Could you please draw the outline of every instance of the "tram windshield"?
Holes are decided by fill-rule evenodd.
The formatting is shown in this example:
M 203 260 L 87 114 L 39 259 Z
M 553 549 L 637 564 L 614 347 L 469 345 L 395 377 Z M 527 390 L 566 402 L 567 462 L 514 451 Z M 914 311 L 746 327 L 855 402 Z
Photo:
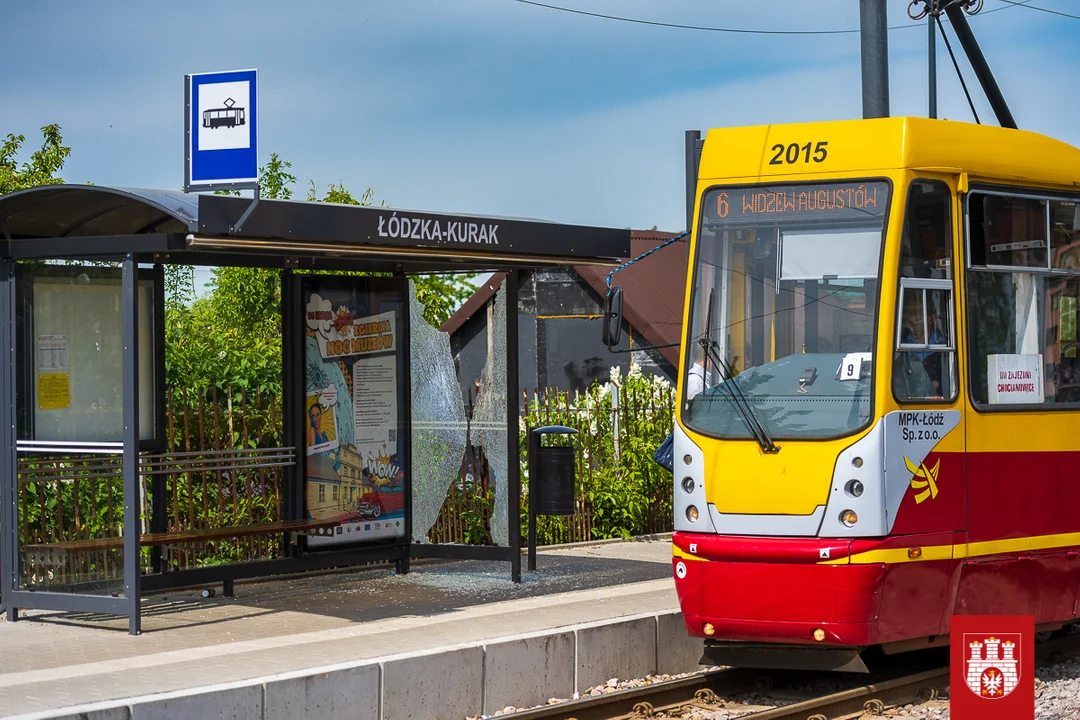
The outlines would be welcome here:
M 758 422 L 773 439 L 824 438 L 844 436 L 865 427 L 871 418 L 874 333 L 884 228 L 890 194 L 890 185 L 880 181 L 714 188 L 704 195 L 694 267 L 682 417 L 687 427 L 718 438 L 755 438 L 754 424 Z

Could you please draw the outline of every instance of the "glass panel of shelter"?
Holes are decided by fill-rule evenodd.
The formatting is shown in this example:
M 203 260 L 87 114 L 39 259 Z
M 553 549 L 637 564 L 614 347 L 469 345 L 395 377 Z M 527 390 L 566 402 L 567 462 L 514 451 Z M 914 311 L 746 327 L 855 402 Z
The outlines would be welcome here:
M 491 325 L 491 342 L 469 428 L 469 444 L 483 450 L 495 489 L 490 521 L 492 543 L 501 546 L 509 546 L 509 461 L 507 439 L 507 367 L 506 316 L 507 312 L 506 283 L 496 292 L 492 306 Z
M 124 593 L 124 554 L 122 545 L 124 494 L 122 454 L 121 292 L 119 271 L 113 268 L 27 265 L 20 267 L 17 284 L 20 297 L 18 349 L 18 465 L 15 494 L 19 523 L 17 589 L 107 595 Z M 140 385 L 140 433 L 145 443 L 156 445 L 164 428 L 157 427 L 158 368 L 154 359 L 157 328 L 154 319 L 160 286 L 146 276 L 140 280 L 138 338 Z M 148 517 L 149 493 L 142 492 L 144 517 Z
M 450 347 L 450 337 L 429 324 L 423 315 L 424 307 L 417 297 L 415 283 L 410 281 L 409 301 L 411 365 L 424 371 L 411 373 L 412 450 L 413 462 L 412 495 L 412 542 L 424 543 L 429 541 L 428 533 L 436 523 L 451 487 L 458 481 L 468 440 L 468 425 L 462 393 Z

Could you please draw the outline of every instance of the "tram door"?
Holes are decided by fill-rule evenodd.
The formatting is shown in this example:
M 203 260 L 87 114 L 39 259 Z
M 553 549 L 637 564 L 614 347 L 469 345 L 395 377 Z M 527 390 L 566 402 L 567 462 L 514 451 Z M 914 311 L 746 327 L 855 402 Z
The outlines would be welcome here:
M 908 191 L 900 252 L 895 313 L 892 393 L 902 412 L 916 412 L 924 422 L 905 427 L 904 433 L 943 433 L 943 438 L 930 447 L 924 442 L 910 447 L 921 447 L 925 457 L 904 458 L 912 483 L 896 513 L 892 534 L 917 537 L 920 547 L 952 546 L 955 536 L 966 529 L 966 493 L 965 424 L 958 358 L 958 333 L 955 267 L 959 248 L 955 231 L 955 192 L 947 179 L 914 179 Z M 897 631 L 909 637 L 937 635 L 947 631 L 948 613 L 928 613 L 926 608 L 944 608 L 949 605 L 951 561 L 903 563 L 890 567 L 883 596 L 892 607 L 882 607 L 882 614 L 905 619 Z

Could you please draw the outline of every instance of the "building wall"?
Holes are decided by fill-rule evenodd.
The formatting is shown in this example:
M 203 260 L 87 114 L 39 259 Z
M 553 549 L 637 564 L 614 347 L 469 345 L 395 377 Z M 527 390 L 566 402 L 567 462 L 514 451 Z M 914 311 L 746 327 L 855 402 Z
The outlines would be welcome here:
M 572 269 L 553 269 L 526 273 L 521 285 L 519 297 L 519 376 L 522 390 L 530 393 L 545 388 L 583 391 L 594 382 L 608 382 L 611 367 L 619 366 L 625 375 L 632 359 L 646 374 L 657 374 L 670 379 L 674 379 L 674 369 L 657 351 L 629 351 L 649 344 L 625 322 L 618 353 L 611 353 L 601 340 L 603 301 Z M 468 403 L 468 392 L 480 378 L 487 357 L 489 309 L 479 311 L 466 321 L 450 339 L 465 399 Z

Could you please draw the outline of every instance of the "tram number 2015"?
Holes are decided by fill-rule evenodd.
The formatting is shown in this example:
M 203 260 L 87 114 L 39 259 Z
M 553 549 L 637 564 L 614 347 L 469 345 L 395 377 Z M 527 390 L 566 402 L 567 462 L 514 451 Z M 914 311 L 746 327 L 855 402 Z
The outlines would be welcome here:
M 931 440 L 935 441 L 940 439 L 940 434 L 938 430 L 914 430 L 905 428 L 902 432 L 903 441 Z
M 808 163 L 812 161 L 816 163 L 822 163 L 827 157 L 827 141 L 818 141 L 815 145 L 812 141 L 804 144 L 792 143 L 788 145 L 778 144 L 773 145 L 771 149 L 775 153 L 770 161 L 769 165 L 795 164 L 799 162 Z

